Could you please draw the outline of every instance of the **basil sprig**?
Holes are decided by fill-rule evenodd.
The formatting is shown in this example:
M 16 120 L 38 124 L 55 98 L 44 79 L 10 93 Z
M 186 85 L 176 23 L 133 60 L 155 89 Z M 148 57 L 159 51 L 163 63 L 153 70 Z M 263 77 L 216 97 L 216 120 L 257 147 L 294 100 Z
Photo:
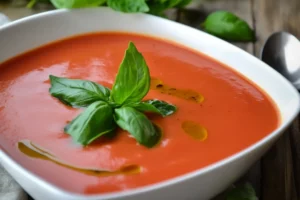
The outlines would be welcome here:
M 152 147 L 158 143 L 161 137 L 161 132 L 159 128 L 151 122 L 143 112 L 150 112 L 159 114 L 164 117 L 173 114 L 176 110 L 176 106 L 160 100 L 153 100 L 141 101 L 148 92 L 150 87 L 150 76 L 148 67 L 145 60 L 140 52 L 136 48 L 134 44 L 130 42 L 118 71 L 115 82 L 111 91 L 107 88 L 97 83 L 91 81 L 63 78 L 50 75 L 50 79 L 51 87 L 49 91 L 51 95 L 67 105 L 75 107 L 86 107 L 86 109 L 68 124 L 64 129 L 67 134 L 71 135 L 75 141 L 85 146 L 89 144 L 98 138 L 104 135 L 115 131 L 117 126 L 127 131 L 136 139 L 138 143 L 147 147 Z

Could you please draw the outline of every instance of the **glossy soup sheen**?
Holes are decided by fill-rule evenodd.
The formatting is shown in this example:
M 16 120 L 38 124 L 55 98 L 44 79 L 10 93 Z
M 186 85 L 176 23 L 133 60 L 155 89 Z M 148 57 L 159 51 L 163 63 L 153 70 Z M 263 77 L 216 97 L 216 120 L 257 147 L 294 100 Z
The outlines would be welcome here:
M 276 107 L 265 93 L 240 75 L 214 60 L 199 53 L 175 44 L 146 36 L 121 33 L 97 33 L 79 36 L 56 42 L 21 55 L 0 65 L 1 69 L 0 78 L 0 146 L 24 167 L 50 182 L 66 190 L 78 193 L 104 193 L 125 190 L 160 182 L 201 168 L 234 154 L 255 143 L 267 135 L 279 125 L 279 117 Z M 48 75 L 52 74 L 58 76 L 91 80 L 111 88 L 120 63 L 130 40 L 133 41 L 145 58 L 150 70 L 151 76 L 154 80 L 152 87 L 145 99 L 160 99 L 176 105 L 179 109 L 176 113 L 165 118 L 157 116 L 151 116 L 152 120 L 163 129 L 163 138 L 159 145 L 151 149 L 141 146 L 126 132 L 120 130 L 117 137 L 111 140 L 105 139 L 100 139 L 85 148 L 75 144 L 69 136 L 63 132 L 63 127 L 83 110 L 64 105 L 56 99 L 50 96 L 48 91 L 50 86 Z M 28 140 L 50 152 L 62 161 L 78 168 L 92 168 L 115 171 L 125 166 L 140 166 L 140 173 L 112 173 L 95 175 L 81 172 L 49 160 L 27 156 L 18 149 L 18 143 L 22 140 Z M 198 101 L 191 101 L 176 95 L 169 94 L 155 86 L 155 81 L 160 81 L 164 88 L 173 88 L 183 91 L 192 91 L 202 95 L 203 99 Z M 195 137 L 185 131 L 195 128 L 200 132 L 204 130 L 204 136 Z

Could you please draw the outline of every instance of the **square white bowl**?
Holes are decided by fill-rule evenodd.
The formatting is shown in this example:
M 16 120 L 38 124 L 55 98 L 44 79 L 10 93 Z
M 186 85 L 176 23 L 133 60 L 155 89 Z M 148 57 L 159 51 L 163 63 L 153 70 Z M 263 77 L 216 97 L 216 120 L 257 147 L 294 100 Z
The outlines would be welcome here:
M 144 34 L 172 41 L 205 54 L 225 64 L 246 77 L 265 91 L 271 97 L 278 107 L 281 117 L 281 125 L 267 136 L 253 145 L 231 156 L 196 171 L 155 184 L 130 190 L 108 194 L 90 195 L 81 195 L 65 191 L 46 181 L 19 165 L 17 160 L 13 160 L 5 150 L 0 150 L 0 162 L 4 167 L 29 194 L 36 200 L 51 200 L 55 199 L 72 200 L 115 200 L 119 199 L 128 200 L 148 200 L 156 199 L 189 200 L 193 199 L 206 200 L 219 193 L 246 171 L 253 163 L 261 157 L 298 115 L 300 101 L 298 91 L 284 78 L 270 67 L 246 52 L 222 40 L 198 30 L 166 19 L 144 14 L 126 14 L 113 11 L 108 8 L 92 8 L 94 9 L 66 10 L 58 10 L 44 13 L 22 19 L 0 27 L 0 63 L 21 53 L 60 39 L 84 33 L 107 31 L 117 31 Z

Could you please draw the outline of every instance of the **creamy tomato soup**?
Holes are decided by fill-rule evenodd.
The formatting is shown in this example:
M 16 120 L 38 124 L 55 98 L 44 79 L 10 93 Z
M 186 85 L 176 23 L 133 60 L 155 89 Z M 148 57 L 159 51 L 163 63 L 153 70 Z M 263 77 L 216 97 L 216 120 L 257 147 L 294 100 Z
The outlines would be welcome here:
M 95 33 L 70 38 L 49 44 L 16 57 L 0 65 L 0 147 L 27 169 L 55 185 L 71 192 L 91 194 L 126 190 L 160 182 L 204 167 L 232 155 L 253 144 L 267 135 L 279 125 L 279 116 L 276 108 L 270 99 L 263 91 L 240 75 L 222 64 L 202 54 L 172 43 L 146 36 L 121 33 Z M 74 143 L 70 135 L 64 133 L 64 126 L 80 113 L 83 109 L 74 108 L 65 105 L 49 94 L 50 83 L 49 74 L 62 77 L 90 80 L 111 88 L 129 41 L 133 42 L 144 57 L 150 70 L 151 82 L 150 90 L 144 99 L 159 99 L 176 105 L 178 110 L 174 114 L 167 117 L 163 117 L 156 115 L 149 115 L 150 119 L 162 129 L 162 138 L 160 143 L 151 149 L 141 145 L 125 131 L 119 130 L 117 136 L 110 138 L 100 138 L 85 147 Z M 106 172 L 88 172 L 82 169 L 95 169 Z M 25 144 L 30 144 L 32 149 L 28 148 Z

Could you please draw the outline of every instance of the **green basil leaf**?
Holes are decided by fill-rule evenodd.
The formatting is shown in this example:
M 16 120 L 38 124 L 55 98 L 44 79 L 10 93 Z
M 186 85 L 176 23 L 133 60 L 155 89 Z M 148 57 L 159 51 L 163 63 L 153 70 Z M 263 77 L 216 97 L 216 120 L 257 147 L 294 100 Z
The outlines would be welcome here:
M 124 130 L 128 131 L 140 144 L 150 148 L 151 147 L 152 147 L 158 143 L 161 137 L 161 133 L 159 128 L 154 125 L 144 114 L 131 107 L 123 107 L 115 109 L 115 114 L 114 116 L 115 120 L 119 127 L 120 127 Z
M 148 3 L 149 9 L 150 7 L 149 13 L 151 14 L 160 16 L 163 15 L 163 12 L 168 9 L 174 7 L 178 5 L 183 1 L 181 0 L 150 0 Z
M 192 0 L 180 0 L 182 1 L 175 6 L 178 8 L 182 8 L 186 6 L 192 2 Z
M 65 127 L 65 132 L 72 136 L 73 139 L 84 146 L 91 143 L 93 141 L 103 135 L 111 132 L 116 128 L 115 123 L 113 117 L 113 109 L 105 102 L 101 101 L 97 101 L 89 106 L 80 114 Z
M 169 0 L 164 2 L 167 4 L 168 8 L 171 8 L 176 6 L 180 3 L 181 3 L 182 0 Z
M 256 196 L 255 191 L 251 185 L 252 184 L 247 183 L 238 187 L 234 188 L 228 192 L 226 196 L 226 200 L 258 200 L 258 198 Z
M 143 97 L 148 93 L 150 85 L 150 79 L 149 70 L 147 65 L 141 53 L 139 53 L 134 44 L 131 41 L 128 48 L 126 51 L 125 56 L 121 64 L 115 81 L 112 89 L 110 98 L 115 104 L 121 105 L 130 103 L 134 103 L 142 100 Z
M 76 8 L 95 7 L 96 7 L 105 3 L 107 1 L 105 0 L 50 0 L 53 5 L 57 8 L 59 9 L 62 8 L 69 8 L 67 9 Z
M 71 106 L 82 107 L 88 106 L 90 104 L 96 101 L 100 100 L 107 101 L 109 100 L 110 90 L 107 88 L 96 83 L 90 81 L 62 78 L 51 75 L 49 76 L 51 84 L 51 87 L 49 91 L 51 95 L 57 98 L 64 103 Z
M 255 36 L 254 32 L 245 21 L 241 19 L 235 15 L 229 12 L 225 11 L 217 11 L 215 12 L 210 14 L 206 19 L 203 25 L 204 25 L 204 30 L 209 33 L 221 38 L 228 40 L 235 41 L 251 41 L 255 40 Z
M 145 0 L 107 0 L 107 5 L 111 8 L 117 11 L 119 11 L 129 13 L 144 12 L 148 12 L 149 10 L 149 8 L 146 3 Z
M 164 16 L 163 12 L 168 8 L 163 4 L 150 4 L 149 7 L 150 9 L 148 13 L 153 15 L 160 16 Z
M 148 101 L 131 104 L 127 105 L 134 108 L 142 112 L 152 112 L 160 114 L 165 117 L 166 116 L 173 114 L 176 110 L 176 107 L 173 105 L 163 101 L 157 100 L 148 100 Z
M 34 6 L 37 2 L 37 0 L 31 0 L 27 3 L 26 7 L 29 8 L 33 8 Z

